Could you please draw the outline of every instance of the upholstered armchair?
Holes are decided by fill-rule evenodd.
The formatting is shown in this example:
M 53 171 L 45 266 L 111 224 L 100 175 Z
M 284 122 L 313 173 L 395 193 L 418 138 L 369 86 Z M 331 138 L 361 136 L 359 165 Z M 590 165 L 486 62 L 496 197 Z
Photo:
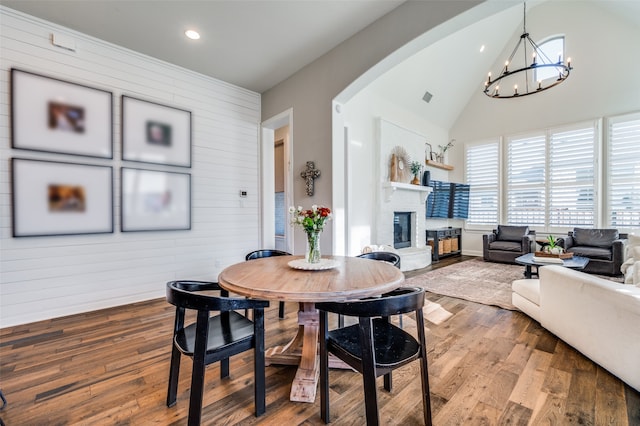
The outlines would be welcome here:
M 572 253 L 577 256 L 585 257 L 589 258 L 589 262 L 583 271 L 589 273 L 604 274 L 613 276 L 622 274 L 621 270 L 621 266 L 624 261 L 625 246 L 627 241 L 627 234 L 619 234 L 618 229 L 597 229 L 575 228 L 567 237 L 558 238 L 559 244 L 567 252 Z
M 535 250 L 535 231 L 529 230 L 529 226 L 520 226 L 500 225 L 492 233 L 483 235 L 483 260 L 488 261 L 507 263 L 515 263 L 515 258 L 525 254 L 530 253 Z

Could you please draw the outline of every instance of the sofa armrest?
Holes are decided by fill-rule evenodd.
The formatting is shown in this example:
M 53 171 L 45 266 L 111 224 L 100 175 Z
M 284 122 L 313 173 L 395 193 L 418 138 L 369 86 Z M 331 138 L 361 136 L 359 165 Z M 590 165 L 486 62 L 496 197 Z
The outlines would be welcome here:
M 493 242 L 496 241 L 497 237 L 498 236 L 494 233 L 490 233 L 492 234 L 484 234 L 483 237 L 483 245 L 485 244 L 489 245 L 488 244 Z
M 627 239 L 618 239 L 613 242 L 612 247 L 612 260 L 614 264 L 621 265 L 624 263 L 624 257 L 627 241 Z
M 522 237 L 521 245 L 522 249 L 522 253 L 526 254 L 528 253 L 535 252 L 535 246 L 536 242 L 535 237 L 535 231 L 530 231 L 529 234 Z
M 565 251 L 574 246 L 574 240 L 571 234 L 567 236 L 565 236 L 557 238 L 557 245 L 563 248 Z
M 550 265 L 539 268 L 540 296 L 540 321 L 541 325 L 594 361 L 627 383 L 636 390 L 640 390 L 640 364 L 637 360 L 640 345 L 640 287 L 621 284 L 595 276 L 556 265 Z

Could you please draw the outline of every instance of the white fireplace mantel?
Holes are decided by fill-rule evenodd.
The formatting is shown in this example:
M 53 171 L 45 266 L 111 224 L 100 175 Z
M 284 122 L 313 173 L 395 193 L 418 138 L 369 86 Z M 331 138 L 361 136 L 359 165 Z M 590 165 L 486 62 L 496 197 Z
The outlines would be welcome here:
M 432 191 L 432 187 L 418 185 L 395 182 L 383 182 L 383 188 L 385 192 L 385 200 L 387 203 L 392 201 L 393 196 L 398 190 L 405 191 L 412 191 L 417 193 L 419 199 L 418 203 L 424 204 L 428 195 Z

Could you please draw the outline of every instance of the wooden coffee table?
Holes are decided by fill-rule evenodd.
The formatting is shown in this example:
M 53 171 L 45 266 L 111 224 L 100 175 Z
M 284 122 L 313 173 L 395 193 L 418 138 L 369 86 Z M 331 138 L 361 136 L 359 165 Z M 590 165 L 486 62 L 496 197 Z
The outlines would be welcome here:
M 534 260 L 534 253 L 528 253 L 515 259 L 515 263 L 525 266 L 524 278 L 530 279 L 534 275 L 538 276 L 538 267 L 549 265 L 558 265 L 573 269 L 580 270 L 584 269 L 590 260 L 586 257 L 574 256 L 567 259 L 563 259 L 562 263 L 547 261 L 549 262 Z M 532 267 L 536 266 L 536 271 L 532 273 Z

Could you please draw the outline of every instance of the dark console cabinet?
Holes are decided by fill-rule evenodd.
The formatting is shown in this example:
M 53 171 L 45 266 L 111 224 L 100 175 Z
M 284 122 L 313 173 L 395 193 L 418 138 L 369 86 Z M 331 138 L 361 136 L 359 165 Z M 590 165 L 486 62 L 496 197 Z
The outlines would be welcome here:
M 445 257 L 461 255 L 461 228 L 446 227 L 432 230 L 426 230 L 426 243 L 432 247 L 432 261 L 436 262 Z

